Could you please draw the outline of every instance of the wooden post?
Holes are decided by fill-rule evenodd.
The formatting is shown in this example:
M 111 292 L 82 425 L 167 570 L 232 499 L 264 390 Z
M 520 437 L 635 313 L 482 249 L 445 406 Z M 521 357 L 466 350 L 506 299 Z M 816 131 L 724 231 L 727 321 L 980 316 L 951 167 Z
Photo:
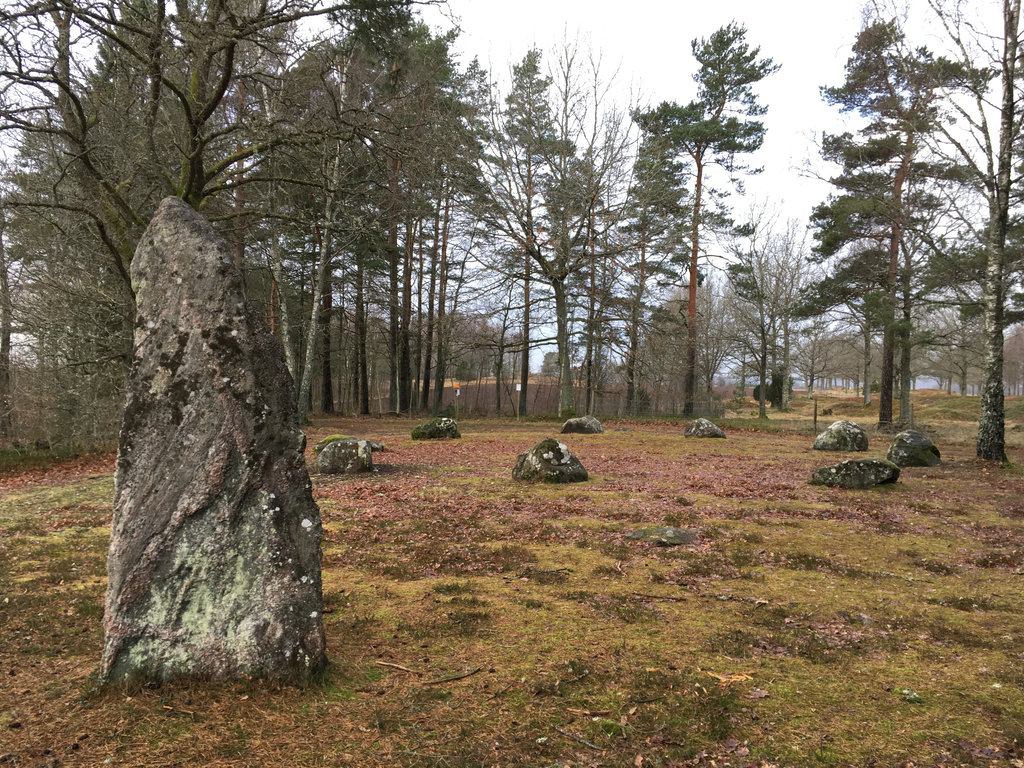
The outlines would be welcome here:
M 818 431 L 818 405 L 817 400 L 818 399 L 814 398 L 814 417 L 813 428 L 816 435 Z

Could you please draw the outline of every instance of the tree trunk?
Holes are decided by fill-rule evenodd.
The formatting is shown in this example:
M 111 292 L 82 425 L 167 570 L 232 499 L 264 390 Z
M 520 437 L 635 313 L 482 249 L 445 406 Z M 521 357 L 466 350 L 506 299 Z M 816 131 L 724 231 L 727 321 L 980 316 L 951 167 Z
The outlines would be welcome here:
M 367 334 L 366 311 L 364 253 L 359 250 L 356 261 L 355 334 L 355 344 L 357 352 L 358 405 L 358 412 L 362 415 L 369 415 L 369 381 L 367 351 Z
M 863 405 L 870 405 L 872 400 L 871 385 L 871 331 L 870 324 L 866 318 L 862 329 L 864 337 L 863 358 Z
M 426 327 L 423 339 L 424 355 L 422 380 L 421 406 L 425 409 L 429 408 L 434 330 L 434 319 L 436 290 L 438 279 L 437 271 L 438 261 L 442 199 L 438 198 L 434 224 L 433 240 L 430 252 L 430 278 L 428 286 L 428 302 Z
M 593 413 L 595 392 L 595 367 L 597 323 L 596 267 L 595 256 L 593 204 L 591 207 L 588 222 L 588 239 L 590 250 L 589 288 L 586 326 L 587 330 L 585 361 L 585 411 L 588 415 Z
M 1011 176 L 1015 140 L 1016 74 L 1020 8 L 1020 0 L 1004 0 L 1004 49 L 1002 65 L 1002 91 L 997 173 L 995 187 L 989 194 L 989 217 L 986 248 L 986 269 L 982 296 L 985 339 L 984 377 L 982 382 L 977 452 L 979 458 L 1005 462 L 1004 384 L 1003 379 L 1004 349 L 1004 300 L 1005 244 L 1008 225 Z
M 402 163 L 400 159 L 392 161 L 393 165 L 390 182 L 390 208 L 388 218 L 388 235 L 387 252 L 389 271 L 388 316 L 389 321 L 388 336 L 389 370 L 388 410 L 392 412 L 399 410 L 398 394 L 399 362 L 399 342 L 400 306 L 398 230 L 398 206 L 399 186 L 398 181 Z
M 321 335 L 320 322 L 320 314 L 323 298 L 330 273 L 332 236 L 328 233 L 322 233 L 317 224 L 315 230 L 318 243 L 310 316 L 308 325 L 306 329 L 305 350 L 300 381 L 297 396 L 299 425 L 305 424 L 312 406 L 312 380 L 317 348 L 317 339 Z M 333 213 L 333 201 L 330 196 L 326 208 Z M 325 216 L 325 221 L 331 221 L 331 216 Z
M 447 335 L 446 320 L 448 274 L 447 251 L 450 216 L 450 196 L 446 196 L 445 201 L 445 209 L 441 237 L 439 280 L 437 311 L 437 349 L 434 391 L 434 411 L 439 413 L 443 404 L 443 394 L 446 371 L 446 354 L 447 350 L 446 339 Z
M 416 295 L 416 329 L 413 338 L 411 397 L 412 404 L 418 409 L 424 403 L 420 400 L 423 350 L 424 312 L 423 303 L 424 267 L 423 249 L 424 243 L 423 221 L 421 219 L 417 225 L 417 248 L 416 271 L 417 288 Z
M 404 414 L 409 414 L 411 410 L 412 378 L 411 357 L 412 278 L 415 235 L 415 225 L 412 219 L 406 221 L 405 231 L 402 297 L 400 327 L 399 370 L 399 411 Z
M 505 347 L 504 343 L 499 343 L 496 352 L 495 377 L 495 415 L 501 416 L 501 407 L 502 394 L 501 390 L 504 370 L 504 359 Z M 503 339 L 506 329 L 502 327 Z
M 530 276 L 531 266 L 530 256 L 527 252 L 524 256 L 524 277 L 523 304 L 522 344 L 520 370 L 520 385 L 518 409 L 518 414 L 520 418 L 527 414 L 527 397 L 530 368 L 531 299 L 530 294 L 531 280 Z
M 766 405 L 767 385 L 768 340 L 768 334 L 762 329 L 761 336 L 759 367 L 759 419 L 767 419 Z
M 6 218 L 4 212 L 0 212 L 0 437 L 7 438 L 12 436 L 11 354 L 13 318 L 13 305 L 10 284 L 10 276 L 11 263 L 8 257 L 4 239 Z
M 281 239 L 277 233 L 273 233 L 272 238 L 270 259 L 273 283 L 277 288 L 276 293 L 279 303 L 279 320 L 277 324 L 280 331 L 280 337 L 284 351 L 288 370 L 295 382 L 300 372 L 291 333 L 291 316 L 284 290 L 283 256 L 281 250 Z
M 564 418 L 574 412 L 573 380 L 572 376 L 569 345 L 568 314 L 568 302 L 564 278 L 555 278 L 550 281 L 554 292 L 556 316 L 556 336 L 560 376 L 559 389 L 558 412 L 559 418 Z
M 883 430 L 891 428 L 893 419 L 892 397 L 894 381 L 894 359 L 895 337 L 893 302 L 894 289 L 887 289 L 886 308 L 884 320 L 883 344 L 880 377 L 880 389 L 878 427 Z
M 790 406 L 790 368 L 791 364 L 790 333 L 790 320 L 788 314 L 782 318 L 783 326 L 783 356 L 781 370 L 782 385 L 781 396 L 781 411 L 788 411 Z
M 910 251 L 904 247 L 904 256 L 903 273 L 901 277 L 903 298 L 902 319 L 900 334 L 901 355 L 900 360 L 900 424 L 905 425 L 909 424 L 911 409 L 910 397 L 912 380 L 911 373 L 911 365 L 912 345 L 911 340 L 913 297 L 912 270 L 913 265 Z
M 900 375 L 899 380 L 900 424 L 904 425 L 908 424 L 911 410 L 910 396 L 911 390 L 911 358 L 912 348 L 909 330 L 910 319 L 905 311 L 903 325 L 900 334 Z
M 703 173 L 703 164 L 699 160 L 695 163 L 696 169 L 691 228 L 691 249 L 689 267 L 689 274 L 687 322 L 687 335 L 683 415 L 692 416 L 694 412 L 694 404 L 696 377 L 696 337 L 699 230 Z
M 637 411 L 636 395 L 637 367 L 637 360 L 639 352 L 640 333 L 639 328 L 639 301 L 633 301 L 630 312 L 630 323 L 627 331 L 629 339 L 625 368 L 627 389 L 626 394 L 626 410 L 629 415 L 635 416 Z
M 333 414 L 335 410 L 333 387 L 331 347 L 331 320 L 333 312 L 333 289 L 331 284 L 330 275 L 328 275 L 326 289 L 323 293 L 320 323 L 321 321 L 321 411 L 326 414 Z

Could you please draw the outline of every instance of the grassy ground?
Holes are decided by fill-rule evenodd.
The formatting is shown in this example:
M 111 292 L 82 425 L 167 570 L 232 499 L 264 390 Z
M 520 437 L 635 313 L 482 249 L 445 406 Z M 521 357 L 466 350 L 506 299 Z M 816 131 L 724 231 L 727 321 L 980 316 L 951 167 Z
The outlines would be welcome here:
M 732 428 L 727 441 L 684 439 L 681 425 L 607 424 L 606 434 L 565 438 L 592 474 L 588 483 L 558 488 L 516 484 L 509 473 L 515 454 L 553 431 L 552 425 L 463 422 L 460 441 L 412 442 L 409 421 L 339 420 L 315 424 L 309 442 L 337 431 L 381 439 L 388 450 L 374 455 L 380 471 L 372 477 L 313 477 L 325 522 L 324 583 L 331 668 L 320 686 L 301 690 L 254 682 L 226 685 L 180 683 L 156 689 L 94 691 L 112 482 L 109 457 L 0 481 L 0 765 L 165 766 L 664 766 L 697 764 L 815 766 L 936 764 L 1020 767 L 1024 740 L 1024 473 L 976 462 L 970 444 L 942 443 L 943 467 L 905 470 L 898 485 L 870 491 L 831 490 L 805 484 L 812 469 L 839 458 L 811 451 L 809 436 L 794 430 L 755 432 Z M 626 539 L 627 532 L 652 523 L 690 526 L 700 534 L 692 546 L 663 548 Z M 868 455 L 884 455 L 886 440 L 874 438 Z M 1011 460 L 1024 464 L 1024 450 L 1013 448 Z

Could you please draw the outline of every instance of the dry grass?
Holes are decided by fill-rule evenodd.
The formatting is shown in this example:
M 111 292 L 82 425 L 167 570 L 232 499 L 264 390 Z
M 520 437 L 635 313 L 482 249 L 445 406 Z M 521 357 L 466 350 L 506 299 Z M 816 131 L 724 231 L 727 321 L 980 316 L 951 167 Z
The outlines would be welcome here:
M 331 668 L 319 686 L 299 690 L 255 681 L 228 685 L 180 683 L 153 690 L 94 690 L 112 478 L 52 475 L 43 483 L 6 493 L 0 501 L 0 765 L 163 766 L 666 766 L 691 764 L 800 766 L 926 764 L 1019 766 L 1024 714 L 1021 574 L 1024 570 L 1024 474 L 976 462 L 969 445 L 941 444 L 946 464 L 933 470 L 907 470 L 895 488 L 844 492 L 806 485 L 810 470 L 834 458 L 810 451 L 808 435 L 733 431 L 725 442 L 684 439 L 681 425 L 630 425 L 632 431 L 566 438 L 592 475 L 587 484 L 560 488 L 516 484 L 509 477 L 514 455 L 553 431 L 549 425 L 464 421 L 462 441 L 412 442 L 407 421 L 335 420 L 315 425 L 310 439 L 339 431 L 381 439 L 388 450 L 373 457 L 382 472 L 369 478 L 313 478 L 325 520 L 324 583 Z M 650 524 L 689 525 L 701 532 L 694 547 L 666 548 L 626 540 L 628 530 Z M 873 438 L 870 455 L 883 455 L 886 442 Z

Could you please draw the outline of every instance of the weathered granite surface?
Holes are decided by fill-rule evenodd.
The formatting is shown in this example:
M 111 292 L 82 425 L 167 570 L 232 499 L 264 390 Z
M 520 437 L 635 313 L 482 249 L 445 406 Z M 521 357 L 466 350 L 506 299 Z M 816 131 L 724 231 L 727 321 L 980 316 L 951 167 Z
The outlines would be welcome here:
M 233 262 L 231 249 L 204 218 L 178 198 L 165 198 L 143 236 L 130 269 L 139 309 L 134 339 L 134 359 L 119 447 L 104 623 L 105 633 L 100 680 L 161 682 L 184 676 L 215 680 L 255 677 L 302 681 L 315 675 L 326 665 L 320 563 L 321 524 L 303 457 L 305 437 L 298 427 L 294 391 L 279 343 L 245 299 L 243 277 Z
M 588 472 L 564 444 L 553 438 L 545 438 L 518 456 L 512 475 L 516 479 L 534 482 L 561 483 L 582 482 L 588 479 Z

